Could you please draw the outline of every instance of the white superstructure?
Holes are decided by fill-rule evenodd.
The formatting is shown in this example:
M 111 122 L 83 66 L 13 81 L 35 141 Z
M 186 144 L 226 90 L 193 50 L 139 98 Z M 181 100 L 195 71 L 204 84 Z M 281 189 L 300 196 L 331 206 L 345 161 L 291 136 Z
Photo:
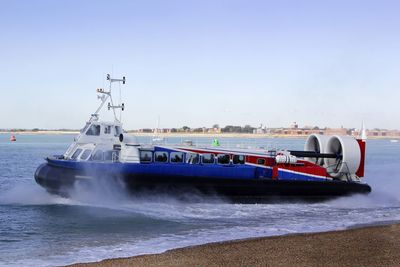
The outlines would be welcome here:
M 120 109 L 120 115 L 125 107 L 124 103 L 114 104 L 112 96 L 112 84 L 115 83 L 125 84 L 125 77 L 118 79 L 111 78 L 110 74 L 107 74 L 107 79 L 109 82 L 109 89 L 107 90 L 100 88 L 97 89 L 98 97 L 101 101 L 101 103 L 97 109 L 92 115 L 78 136 L 74 138 L 74 142 L 70 146 L 63 156 L 65 159 L 82 160 L 88 160 L 90 156 L 94 160 L 107 160 L 118 161 L 121 149 L 121 143 L 124 138 L 121 120 L 121 114 L 118 120 L 117 114 L 117 110 Z M 114 122 L 104 122 L 99 120 L 99 112 L 108 101 L 108 109 L 113 111 L 114 117 Z M 134 138 L 129 138 L 129 141 L 135 143 Z M 127 157 L 126 152 L 123 156 Z

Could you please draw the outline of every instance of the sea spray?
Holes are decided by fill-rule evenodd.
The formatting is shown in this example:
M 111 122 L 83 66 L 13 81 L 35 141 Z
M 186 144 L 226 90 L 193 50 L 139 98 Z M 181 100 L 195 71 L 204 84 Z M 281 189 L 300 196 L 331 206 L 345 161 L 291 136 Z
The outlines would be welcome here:
M 99 207 L 144 215 L 149 217 L 174 221 L 179 221 L 186 218 L 194 218 L 207 217 L 206 211 L 218 209 L 223 204 L 229 205 L 224 198 L 216 196 L 213 197 L 205 196 L 196 191 L 191 190 L 185 191 L 180 190 L 175 192 L 175 194 L 168 193 L 168 194 L 156 190 L 148 191 L 143 191 L 139 193 L 128 191 L 123 180 L 110 176 L 97 174 L 95 177 L 93 170 L 87 170 L 86 173 L 91 177 L 75 183 L 73 188 L 68 191 L 69 198 L 75 203 L 88 206 Z M 216 218 L 213 214 L 211 218 Z
M 3 192 L 0 196 L 0 205 L 10 205 L 14 204 L 19 205 L 48 205 L 63 204 L 67 205 L 73 203 L 73 200 L 61 197 L 57 195 L 52 195 L 42 188 L 33 184 L 22 183 L 24 184 L 18 184 L 8 190 Z

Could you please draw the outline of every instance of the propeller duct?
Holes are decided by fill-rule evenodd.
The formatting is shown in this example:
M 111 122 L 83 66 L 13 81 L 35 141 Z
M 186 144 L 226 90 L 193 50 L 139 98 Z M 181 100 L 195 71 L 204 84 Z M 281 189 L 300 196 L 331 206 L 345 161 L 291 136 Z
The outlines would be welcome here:
M 329 158 L 325 159 L 325 166 L 332 177 L 339 178 L 346 174 L 355 174 L 359 168 L 361 159 L 361 153 L 359 145 L 356 139 L 352 137 L 348 136 L 339 136 L 335 135 L 330 138 L 326 146 L 326 153 L 336 154 L 338 156 L 335 158 Z
M 306 141 L 304 148 L 305 151 L 310 151 L 318 153 L 326 153 L 325 149 L 327 144 L 330 137 L 331 136 L 327 136 L 316 134 L 313 134 L 309 135 Z M 321 166 L 324 165 L 324 158 L 314 158 L 316 157 L 310 158 L 306 157 L 305 159 L 313 163 L 317 164 Z

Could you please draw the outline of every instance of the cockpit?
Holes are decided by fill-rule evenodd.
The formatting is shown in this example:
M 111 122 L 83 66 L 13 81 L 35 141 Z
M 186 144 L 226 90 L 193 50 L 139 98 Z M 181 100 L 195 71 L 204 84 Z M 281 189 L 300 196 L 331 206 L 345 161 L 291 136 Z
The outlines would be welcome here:
M 93 121 L 86 123 L 85 127 L 80 131 L 80 135 L 74 140 L 74 142 L 63 156 L 67 159 L 82 161 L 117 161 L 119 157 L 121 138 L 120 134 L 123 134 L 122 125 L 117 122 L 106 122 Z M 129 140 L 129 137 L 124 139 Z
M 123 128 L 119 125 L 104 123 L 92 123 L 88 122 L 85 126 L 80 132 L 85 135 L 88 136 L 95 136 L 106 135 L 117 137 L 122 133 L 123 133 L 122 129 Z

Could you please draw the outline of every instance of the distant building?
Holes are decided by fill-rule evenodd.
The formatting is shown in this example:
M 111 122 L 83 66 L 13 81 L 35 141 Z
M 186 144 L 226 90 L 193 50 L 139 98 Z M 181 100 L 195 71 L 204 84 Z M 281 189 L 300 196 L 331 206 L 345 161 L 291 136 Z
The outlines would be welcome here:
M 209 128 L 205 128 L 207 133 L 221 133 L 221 129 L 218 125 L 218 127 Z
M 395 130 L 377 129 L 373 129 L 371 130 L 366 130 L 366 133 L 368 137 L 385 137 L 400 138 L 400 130 Z M 351 131 L 351 135 L 357 137 L 360 135 L 360 130 L 358 129 L 354 129 Z
M 264 127 L 263 124 L 259 124 L 261 125 L 257 128 L 253 130 L 253 133 L 256 134 L 263 134 L 267 133 L 267 129 L 265 125 Z
M 297 123 L 296 122 L 292 122 L 294 123 L 291 125 L 291 128 L 296 129 L 299 127 Z
M 139 131 L 137 132 L 142 133 L 152 133 L 153 131 L 153 129 L 145 128 L 143 129 L 139 129 Z
M 342 127 L 343 128 L 326 128 L 325 132 L 324 133 L 324 134 L 329 135 L 346 135 L 348 134 L 348 130 L 347 129 Z

